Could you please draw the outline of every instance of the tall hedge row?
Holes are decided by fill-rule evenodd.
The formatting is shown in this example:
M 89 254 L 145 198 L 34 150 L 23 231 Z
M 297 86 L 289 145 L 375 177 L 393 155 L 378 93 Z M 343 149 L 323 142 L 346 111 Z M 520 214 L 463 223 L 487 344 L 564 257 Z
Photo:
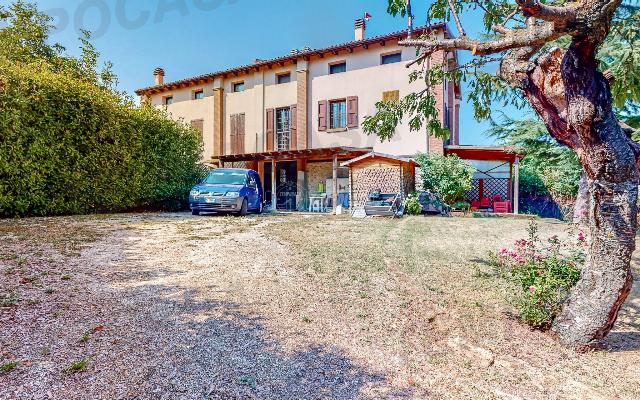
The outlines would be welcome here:
M 55 215 L 122 211 L 140 207 L 174 209 L 184 206 L 189 189 L 202 173 L 202 167 L 198 165 L 202 150 L 198 134 L 188 126 L 171 120 L 161 111 L 146 106 L 138 107 L 123 99 L 119 94 L 95 84 L 52 70 L 47 63 L 18 64 L 1 62 L 0 67 L 0 216 Z

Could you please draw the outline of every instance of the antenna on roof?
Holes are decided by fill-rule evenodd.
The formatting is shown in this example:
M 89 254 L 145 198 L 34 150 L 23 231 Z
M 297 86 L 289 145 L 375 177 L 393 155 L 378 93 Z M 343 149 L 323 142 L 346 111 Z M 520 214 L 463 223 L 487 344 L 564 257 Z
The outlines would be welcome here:
M 412 39 L 413 35 L 413 17 L 411 5 L 411 0 L 407 0 L 407 5 L 408 25 L 408 39 Z

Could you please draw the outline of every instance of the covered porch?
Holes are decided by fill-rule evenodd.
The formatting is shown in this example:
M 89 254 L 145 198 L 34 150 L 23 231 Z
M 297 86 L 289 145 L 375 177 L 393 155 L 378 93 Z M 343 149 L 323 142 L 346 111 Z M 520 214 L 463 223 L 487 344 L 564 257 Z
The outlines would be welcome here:
M 269 208 L 273 210 L 319 212 L 334 212 L 339 205 L 349 209 L 351 200 L 349 192 L 349 170 L 345 167 L 340 167 L 340 163 L 362 156 L 372 151 L 371 148 L 333 147 L 329 148 L 229 155 L 219 157 L 220 166 L 230 168 L 246 168 L 258 171 L 264 186 L 265 200 Z
M 519 169 L 520 161 L 525 155 L 517 153 L 514 146 L 480 146 L 452 145 L 445 148 L 446 154 L 454 154 L 467 161 L 477 169 L 473 177 L 472 188 L 466 195 L 466 200 L 471 204 L 471 208 L 476 211 L 498 213 L 508 213 L 519 214 Z

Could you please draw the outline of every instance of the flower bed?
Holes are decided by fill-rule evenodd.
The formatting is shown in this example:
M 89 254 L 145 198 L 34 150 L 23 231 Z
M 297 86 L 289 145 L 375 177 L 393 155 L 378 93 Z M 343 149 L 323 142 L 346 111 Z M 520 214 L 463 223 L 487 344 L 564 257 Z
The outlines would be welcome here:
M 550 328 L 570 290 L 579 280 L 582 266 L 586 258 L 587 241 L 583 232 L 578 232 L 574 240 L 562 240 L 556 235 L 542 241 L 538 235 L 536 222 L 532 222 L 529 226 L 529 238 L 516 241 L 513 249 L 504 248 L 498 254 L 492 254 L 492 263 L 502 275 L 517 284 L 513 302 L 518 309 L 523 321 L 536 328 L 545 330 Z

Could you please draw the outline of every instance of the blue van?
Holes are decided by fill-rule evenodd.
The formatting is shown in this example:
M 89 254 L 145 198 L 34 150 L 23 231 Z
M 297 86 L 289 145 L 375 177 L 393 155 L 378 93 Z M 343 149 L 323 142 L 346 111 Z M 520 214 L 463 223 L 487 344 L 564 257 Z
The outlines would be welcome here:
M 210 172 L 207 177 L 199 182 L 190 192 L 189 203 L 193 215 L 198 215 L 202 212 L 209 212 L 232 213 L 243 216 L 251 212 L 262 213 L 264 205 L 264 195 L 262 183 L 259 175 L 255 170 L 241 169 L 215 169 Z

